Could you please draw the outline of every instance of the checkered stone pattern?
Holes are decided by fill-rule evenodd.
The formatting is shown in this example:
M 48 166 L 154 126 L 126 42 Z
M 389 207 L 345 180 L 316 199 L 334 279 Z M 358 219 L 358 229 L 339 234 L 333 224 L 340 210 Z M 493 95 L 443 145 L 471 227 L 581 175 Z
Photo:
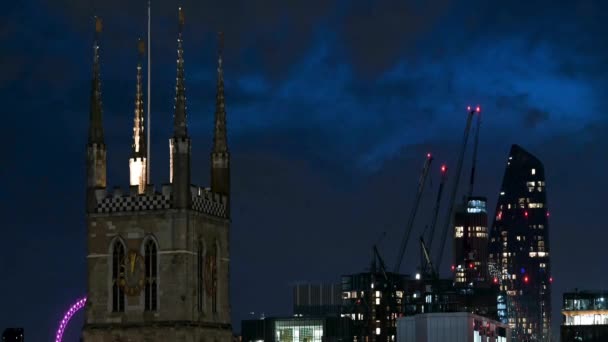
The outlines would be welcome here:
M 225 205 L 221 203 L 213 201 L 203 196 L 193 196 L 192 207 L 193 210 L 205 213 L 214 216 L 225 218 L 226 216 L 226 212 Z
M 170 209 L 170 197 L 159 194 L 155 194 L 153 195 L 121 196 L 119 197 L 106 197 L 97 205 L 97 213 L 127 212 Z

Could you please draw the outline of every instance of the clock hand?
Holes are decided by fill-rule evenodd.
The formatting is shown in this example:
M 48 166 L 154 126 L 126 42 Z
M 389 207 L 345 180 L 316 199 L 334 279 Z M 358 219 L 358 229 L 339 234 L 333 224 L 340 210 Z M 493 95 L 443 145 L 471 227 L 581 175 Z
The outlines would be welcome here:
M 133 274 L 134 270 L 135 263 L 135 259 L 136 259 L 134 254 L 132 254 L 130 260 L 131 258 L 130 262 L 131 266 L 131 274 Z

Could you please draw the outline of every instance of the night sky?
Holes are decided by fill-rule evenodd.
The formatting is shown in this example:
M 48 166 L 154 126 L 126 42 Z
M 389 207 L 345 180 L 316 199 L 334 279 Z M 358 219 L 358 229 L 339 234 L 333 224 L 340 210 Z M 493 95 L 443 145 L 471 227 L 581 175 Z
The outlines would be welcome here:
M 562 292 L 574 289 L 608 289 L 604 252 L 608 235 L 601 212 L 605 211 L 607 127 L 608 34 L 606 1 L 460 1 L 438 0 L 396 1 L 317 0 L 297 1 L 217 1 L 183 1 L 186 20 L 184 39 L 190 133 L 193 140 L 193 183 L 208 186 L 215 95 L 216 31 L 225 31 L 225 71 L 229 142 L 232 154 L 233 214 L 231 249 L 232 318 L 235 331 L 239 332 L 242 318 L 292 314 L 290 286 L 299 281 L 338 282 L 340 275 L 363 271 L 368 267 L 375 242 L 392 269 L 426 152 L 433 152 L 436 160 L 414 235 L 428 223 L 439 180 L 437 169 L 442 162 L 455 166 L 466 118 L 466 106 L 480 104 L 483 111 L 476 194 L 488 197 L 493 212 L 511 144 L 518 143 L 545 162 L 550 223 L 554 334 L 558 334 Z M 0 6 L 0 102 L 2 106 L 0 213 L 2 217 L 0 259 L 0 327 L 24 326 L 28 341 L 50 341 L 65 309 L 86 292 L 85 160 L 95 13 L 105 19 L 101 45 L 102 79 L 109 185 L 127 187 L 133 117 L 138 37 L 145 35 L 146 1 L 35 0 L 3 2 Z M 156 185 L 168 182 L 168 139 L 171 134 L 175 80 L 177 5 L 174 1 L 153 1 L 152 90 L 152 180 Z M 402 270 L 412 273 L 419 262 L 419 248 L 410 242 Z M 76 341 L 83 319 L 81 313 L 69 330 L 71 341 Z M 448 274 L 450 246 L 444 256 L 443 273 Z

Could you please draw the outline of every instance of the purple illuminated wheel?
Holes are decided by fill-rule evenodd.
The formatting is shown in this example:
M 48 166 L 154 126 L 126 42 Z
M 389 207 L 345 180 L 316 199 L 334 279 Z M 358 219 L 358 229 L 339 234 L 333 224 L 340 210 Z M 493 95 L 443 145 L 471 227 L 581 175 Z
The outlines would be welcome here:
M 87 298 L 85 297 L 80 299 L 74 304 L 70 308 L 65 314 L 61 322 L 57 331 L 56 336 L 55 342 L 62 342 L 64 332 L 69 322 L 75 313 L 76 313 L 84 307 L 86 303 Z

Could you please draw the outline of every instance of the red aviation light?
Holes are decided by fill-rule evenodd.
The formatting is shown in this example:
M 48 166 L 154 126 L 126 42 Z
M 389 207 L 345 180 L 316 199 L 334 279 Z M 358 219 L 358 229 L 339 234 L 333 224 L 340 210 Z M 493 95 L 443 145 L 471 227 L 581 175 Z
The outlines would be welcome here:
M 470 263 L 469 266 L 472 270 L 474 268 L 474 264 L 472 263 Z
M 432 156 L 431 153 L 427 153 L 427 157 L 429 160 Z
M 471 111 L 471 106 L 467 106 L 467 111 L 471 112 L 469 111 Z
M 529 278 L 526 274 L 526 276 L 524 276 L 524 282 L 527 283 L 529 282 Z
M 528 212 L 526 211 L 525 210 L 524 215 L 527 219 L 528 215 Z
M 502 218 L 502 211 L 499 211 L 497 215 L 497 219 L 499 222 Z
M 447 168 L 445 164 L 441 166 L 441 172 L 444 173 L 447 171 Z
M 476 108 L 476 112 L 479 113 L 481 111 L 480 106 L 477 106 Z
M 498 279 L 499 278 L 495 277 L 493 279 L 494 284 L 498 284 Z
M 550 277 L 549 280 L 550 283 L 554 282 L 553 281 L 553 277 Z
M 452 271 L 456 270 L 455 269 L 455 265 L 452 265 L 451 268 Z
M 550 215 L 550 214 L 547 210 L 546 216 L 549 217 Z

